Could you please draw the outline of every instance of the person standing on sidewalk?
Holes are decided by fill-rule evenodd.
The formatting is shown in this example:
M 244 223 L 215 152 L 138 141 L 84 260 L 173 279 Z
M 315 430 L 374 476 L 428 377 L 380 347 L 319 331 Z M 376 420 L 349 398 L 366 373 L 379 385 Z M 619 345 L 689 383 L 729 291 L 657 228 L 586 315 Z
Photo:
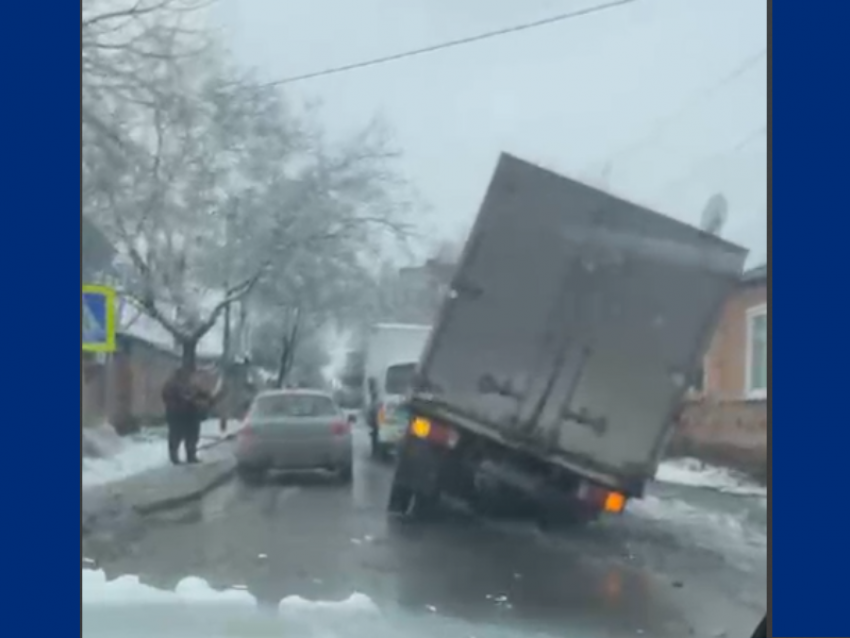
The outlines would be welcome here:
M 186 440 L 194 409 L 191 396 L 192 371 L 185 366 L 181 366 L 172 374 L 163 386 L 162 397 L 165 409 L 168 432 L 168 452 L 171 463 L 176 465 L 180 463 L 179 452 L 180 447 Z
M 208 417 L 214 405 L 223 392 L 223 387 L 220 383 L 213 394 L 205 389 L 197 372 L 182 366 L 171 375 L 163 388 L 162 395 L 166 410 L 166 419 L 168 427 L 168 450 L 170 461 L 174 464 L 180 464 L 179 450 L 182 443 L 186 451 L 186 459 L 189 464 L 198 463 L 197 450 L 202 422 Z
M 213 393 L 206 390 L 197 372 L 191 375 L 189 388 L 191 404 L 193 408 L 185 425 L 185 445 L 187 457 L 187 462 L 191 464 L 198 463 L 197 451 L 202 422 L 210 417 L 213 407 L 221 395 L 223 387 L 220 381 Z

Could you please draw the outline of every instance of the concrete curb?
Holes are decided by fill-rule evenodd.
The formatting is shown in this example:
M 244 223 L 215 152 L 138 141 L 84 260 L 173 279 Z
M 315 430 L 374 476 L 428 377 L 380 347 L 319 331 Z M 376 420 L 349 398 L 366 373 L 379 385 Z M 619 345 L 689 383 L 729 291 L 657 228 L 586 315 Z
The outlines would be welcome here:
M 84 538 L 94 536 L 124 527 L 130 521 L 136 518 L 181 507 L 199 500 L 212 491 L 232 479 L 235 473 L 235 461 L 225 453 L 218 458 L 216 453 L 209 452 L 213 458 L 208 462 L 215 466 L 205 470 L 207 474 L 199 478 L 195 484 L 191 482 L 182 489 L 177 484 L 159 498 L 155 493 L 148 497 L 144 490 L 134 497 L 135 490 L 134 485 L 144 481 L 143 475 L 152 472 L 156 472 L 171 467 L 165 464 L 160 468 L 151 468 L 137 475 L 131 475 L 112 484 L 93 485 L 83 489 L 81 519 L 81 534 Z M 238 435 L 238 431 L 229 433 L 222 437 L 199 445 L 198 450 L 210 450 L 226 443 L 232 442 Z
M 222 437 L 217 438 L 211 441 L 207 441 L 206 443 L 199 443 L 198 447 L 198 451 L 211 448 L 226 442 L 234 440 L 237 436 L 239 432 L 233 432 L 227 434 Z
M 234 476 L 236 471 L 235 464 L 231 464 L 227 467 L 223 468 L 222 472 L 205 484 L 197 489 L 177 496 L 169 497 L 143 504 L 139 504 L 131 506 L 136 513 L 143 515 L 149 515 L 155 513 L 166 511 L 170 509 L 181 507 L 192 502 L 199 500 L 204 496 L 227 482 Z

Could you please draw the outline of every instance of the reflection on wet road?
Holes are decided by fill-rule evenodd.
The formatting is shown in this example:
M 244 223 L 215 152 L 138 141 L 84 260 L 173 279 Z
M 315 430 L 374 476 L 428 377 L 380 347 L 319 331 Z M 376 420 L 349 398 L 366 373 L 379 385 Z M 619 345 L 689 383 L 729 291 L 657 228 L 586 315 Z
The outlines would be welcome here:
M 188 575 L 201 577 L 217 588 L 245 587 L 258 599 L 273 606 L 288 595 L 325 600 L 343 600 L 356 591 L 368 595 L 384 612 L 410 615 L 409 623 L 458 622 L 439 630 L 446 636 L 470 636 L 466 623 L 499 627 L 512 635 L 645 636 L 749 635 L 765 609 L 766 550 L 752 518 L 759 506 L 749 497 L 700 493 L 700 489 L 662 486 L 625 516 L 579 532 L 547 537 L 528 525 L 479 521 L 461 512 L 448 512 L 444 520 L 416 527 L 391 522 L 384 516 L 392 468 L 369 460 L 362 440 L 358 446 L 355 483 L 348 488 L 321 477 L 278 480 L 254 488 L 234 481 L 194 506 L 149 520 L 143 533 L 118 557 L 101 564 L 109 575 L 139 574 L 145 582 L 169 588 Z M 704 496 L 711 510 L 700 509 L 696 500 Z

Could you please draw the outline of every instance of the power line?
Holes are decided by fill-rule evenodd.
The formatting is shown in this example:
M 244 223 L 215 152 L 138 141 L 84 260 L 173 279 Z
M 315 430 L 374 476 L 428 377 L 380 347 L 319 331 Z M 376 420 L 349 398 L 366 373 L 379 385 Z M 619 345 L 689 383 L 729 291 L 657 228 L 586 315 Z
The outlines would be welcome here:
M 661 121 L 653 127 L 647 135 L 630 144 L 609 158 L 609 162 L 630 154 L 642 148 L 659 137 L 671 123 L 677 120 L 695 107 L 705 103 L 705 101 L 723 89 L 745 73 L 767 55 L 766 48 L 744 60 L 731 71 L 716 82 L 703 89 L 686 102 L 675 112 Z
M 743 150 L 752 143 L 767 133 L 767 126 L 765 125 L 753 131 L 727 150 L 715 153 L 699 161 L 688 171 L 680 177 L 668 182 L 659 189 L 659 194 L 665 194 L 669 193 L 690 180 L 720 159 L 736 154 Z
M 425 47 L 349 64 L 303 74 L 265 83 L 261 86 L 277 86 L 334 74 L 342 73 L 363 68 L 396 61 L 402 59 L 478 42 L 484 40 L 545 26 L 605 11 L 636 2 L 638 0 L 613 0 L 613 1 L 574 11 L 560 14 L 539 20 L 436 44 Z
M 767 125 L 764 125 L 759 129 L 755 131 L 736 145 L 733 150 L 733 152 L 737 152 L 741 150 L 750 145 L 754 141 L 767 133 Z

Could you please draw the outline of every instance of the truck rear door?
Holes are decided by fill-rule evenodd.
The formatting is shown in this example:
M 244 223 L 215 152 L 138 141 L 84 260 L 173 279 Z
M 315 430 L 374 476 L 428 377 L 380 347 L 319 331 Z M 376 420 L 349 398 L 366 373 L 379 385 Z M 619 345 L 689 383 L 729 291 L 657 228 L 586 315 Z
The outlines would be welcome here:
M 712 335 L 725 298 L 740 277 L 747 251 L 692 227 L 512 157 L 503 154 L 464 251 L 451 290 L 422 361 L 418 391 L 487 427 L 493 434 L 576 465 L 618 477 L 639 477 L 654 472 L 663 439 Z

